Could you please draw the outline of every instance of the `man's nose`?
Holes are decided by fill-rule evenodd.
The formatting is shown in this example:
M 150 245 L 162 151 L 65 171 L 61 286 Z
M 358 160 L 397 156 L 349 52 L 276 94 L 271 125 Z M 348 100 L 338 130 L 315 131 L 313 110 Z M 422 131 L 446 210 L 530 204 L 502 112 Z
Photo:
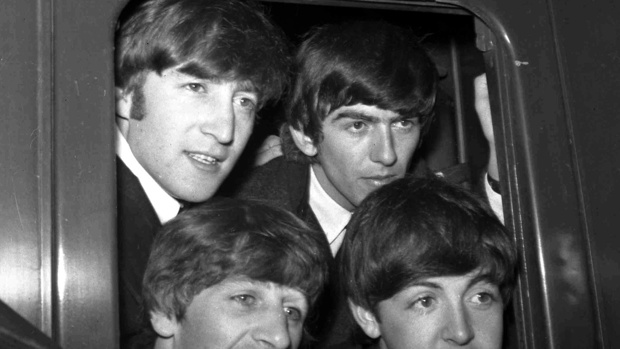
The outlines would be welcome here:
M 235 120 L 235 116 L 234 107 L 230 99 L 226 98 L 221 98 L 200 109 L 200 129 L 203 134 L 212 135 L 220 144 L 229 144 L 234 140 Z
M 467 344 L 472 341 L 475 335 L 471 322 L 470 316 L 464 306 L 460 305 L 451 308 L 448 314 L 446 314 L 446 319 L 442 333 L 443 339 L 453 345 L 462 346 Z
M 394 139 L 389 126 L 390 125 L 379 128 L 371 146 L 370 159 L 374 162 L 380 163 L 385 166 L 390 166 L 394 164 L 397 159 L 397 155 L 395 149 Z
M 286 349 L 291 347 L 291 339 L 288 320 L 282 309 L 279 307 L 275 307 L 272 309 L 267 310 L 259 320 L 260 322 L 256 328 L 253 337 L 259 343 L 261 348 L 269 348 Z

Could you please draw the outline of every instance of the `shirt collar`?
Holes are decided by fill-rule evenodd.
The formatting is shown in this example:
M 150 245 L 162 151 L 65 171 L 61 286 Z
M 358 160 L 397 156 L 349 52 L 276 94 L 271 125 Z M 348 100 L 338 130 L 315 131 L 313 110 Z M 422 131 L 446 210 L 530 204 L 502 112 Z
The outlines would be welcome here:
M 163 224 L 175 217 L 178 213 L 181 207 L 180 203 L 167 193 L 142 166 L 134 156 L 128 143 L 117 126 L 116 129 L 116 140 L 115 145 L 117 155 L 129 169 L 138 179 L 157 215 L 161 223 Z
M 327 237 L 333 254 L 335 255 L 342 243 L 345 234 L 344 230 L 351 217 L 352 213 L 341 206 L 328 195 L 319 182 L 311 165 L 310 168 L 309 204 Z

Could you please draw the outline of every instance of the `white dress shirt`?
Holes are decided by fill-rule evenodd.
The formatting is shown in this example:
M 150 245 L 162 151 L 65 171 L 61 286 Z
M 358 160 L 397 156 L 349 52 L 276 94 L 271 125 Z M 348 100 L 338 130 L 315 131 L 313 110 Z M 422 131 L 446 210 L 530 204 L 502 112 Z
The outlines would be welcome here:
M 320 184 L 311 166 L 310 167 L 310 175 L 309 204 L 327 237 L 333 255 L 336 254 L 341 245 L 345 235 L 345 228 L 351 217 L 352 213 L 335 202 L 325 191 Z M 489 203 L 492 209 L 502 223 L 504 222 L 502 199 L 501 195 L 492 190 L 487 180 L 485 180 L 485 189 Z
M 329 242 L 332 253 L 335 256 L 342 243 L 345 233 L 345 228 L 351 217 L 352 213 L 335 202 L 324 190 L 318 180 L 311 166 L 310 167 L 310 175 L 309 202 L 310 206 L 326 235 Z

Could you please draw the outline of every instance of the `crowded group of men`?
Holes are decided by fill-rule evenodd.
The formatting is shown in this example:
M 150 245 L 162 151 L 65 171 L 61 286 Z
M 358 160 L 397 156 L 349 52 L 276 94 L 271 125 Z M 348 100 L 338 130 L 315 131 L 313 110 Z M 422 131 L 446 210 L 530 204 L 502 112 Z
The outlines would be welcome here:
M 513 240 L 501 222 L 501 196 L 496 192 L 497 166 L 493 151 L 479 194 L 435 175 L 413 158 L 432 121 L 438 82 L 437 69 L 418 39 L 408 30 L 383 21 L 361 21 L 327 24 L 311 29 L 293 55 L 284 33 L 267 18 L 259 4 L 248 0 L 130 0 L 118 19 L 115 44 L 120 329 L 122 348 L 431 348 L 449 346 L 494 349 L 502 347 L 503 313 L 516 281 L 517 258 Z M 230 198 L 215 195 L 245 149 L 261 107 L 282 97 L 287 120 L 281 125 L 277 145 L 267 152 L 267 162 L 248 173 Z M 485 77 L 476 78 L 476 107 L 490 146 L 494 149 Z

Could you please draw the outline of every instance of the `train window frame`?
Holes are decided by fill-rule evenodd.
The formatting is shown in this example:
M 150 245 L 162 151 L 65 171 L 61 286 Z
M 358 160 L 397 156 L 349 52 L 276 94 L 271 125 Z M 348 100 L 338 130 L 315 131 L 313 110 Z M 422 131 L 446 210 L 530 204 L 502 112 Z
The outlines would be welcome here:
M 29 2 L 6 0 L 1 18 L 9 35 L 1 36 L 9 49 L 0 56 L 0 77 L 9 82 L 1 89 L 8 122 L 0 141 L 6 150 L 7 166 L 0 166 L 3 182 L 5 227 L 0 238 L 0 245 L 19 244 L 17 261 L 3 266 L 0 276 L 15 278 L 8 305 L 63 347 L 118 347 L 115 209 L 115 187 L 113 47 L 114 23 L 126 0 L 64 0 Z M 484 51 L 494 125 L 506 225 L 514 232 L 522 262 L 522 273 L 515 300 L 518 348 L 560 348 L 605 347 L 604 313 L 596 280 L 597 275 L 586 234 L 592 222 L 585 217 L 587 198 L 581 186 L 583 165 L 578 158 L 571 121 L 570 89 L 564 45 L 555 35 L 563 28 L 557 17 L 561 6 L 552 0 L 447 0 L 425 1 L 284 0 L 280 2 L 417 11 L 465 13 L 478 19 L 479 47 Z M 601 9 L 614 7 L 609 3 L 599 3 Z M 600 13 L 588 8 L 589 15 Z
M 555 8 L 550 4 L 537 4 L 530 2 L 514 7 L 490 1 L 437 0 L 467 8 L 477 17 L 478 46 L 484 53 L 487 73 L 506 226 L 514 233 L 521 260 L 520 279 L 514 302 L 518 336 L 517 348 L 541 348 L 552 347 L 573 348 L 590 347 L 593 343 L 605 341 L 599 311 L 599 294 L 593 281 L 594 273 L 589 240 L 582 230 L 584 206 L 579 176 L 576 169 L 579 165 L 572 140 L 574 136 L 566 102 L 568 91 L 566 73 L 560 52 L 562 48 L 558 40 Z M 550 28 L 539 28 L 518 22 L 515 18 L 525 19 L 515 14 L 524 9 L 548 21 Z M 576 326 L 580 326 L 580 333 L 576 334 L 570 329 Z M 537 43 L 533 45 L 524 38 L 535 38 Z M 574 318 L 573 314 L 581 314 L 581 319 Z M 562 163 L 575 166 L 557 166 Z M 553 49 L 544 50 L 545 44 Z

